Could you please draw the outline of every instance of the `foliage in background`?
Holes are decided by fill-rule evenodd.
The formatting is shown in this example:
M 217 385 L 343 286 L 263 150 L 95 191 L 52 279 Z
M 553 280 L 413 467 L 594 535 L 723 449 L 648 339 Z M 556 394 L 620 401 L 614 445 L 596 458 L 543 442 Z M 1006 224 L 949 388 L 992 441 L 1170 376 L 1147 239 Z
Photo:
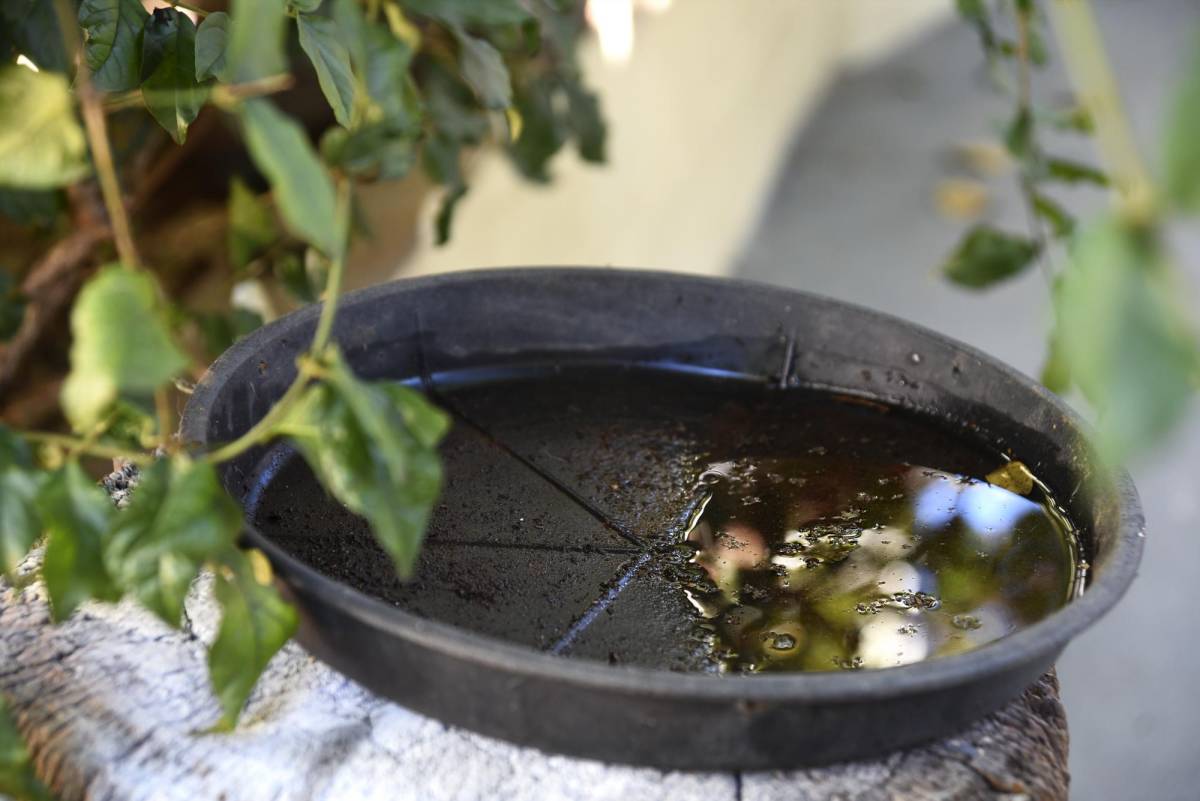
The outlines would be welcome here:
M 402 576 L 411 570 L 442 478 L 436 447 L 449 421 L 417 392 L 389 382 L 361 382 L 344 363 L 331 335 L 350 240 L 363 232 L 354 215 L 354 187 L 366 182 L 401 178 L 419 169 L 444 189 L 435 229 L 439 243 L 449 236 L 455 207 L 467 190 L 462 161 L 464 150 L 498 138 L 520 172 L 535 182 L 549 180 L 548 160 L 572 140 L 585 161 L 603 161 L 605 132 L 597 100 L 583 85 L 574 53 L 582 22 L 574 0 L 233 0 L 224 12 L 179 2 L 146 12 L 140 0 L 15 0 L 0 5 L 0 215 L 40 231 L 76 229 L 32 266 L 8 263 L 0 281 L 0 332 L 14 349 L 37 319 L 23 290 L 45 272 L 107 261 L 83 286 L 70 312 L 70 368 L 59 397 L 70 434 L 0 428 L 0 574 L 12 580 L 34 545 L 45 543 L 39 570 L 55 621 L 65 619 L 84 601 L 134 598 L 172 627 L 181 625 L 185 593 L 201 569 L 213 570 L 222 619 L 208 658 L 210 677 L 222 713 L 216 728 L 233 727 L 261 671 L 296 628 L 296 613 L 276 592 L 265 556 L 236 547 L 242 512 L 220 485 L 219 464 L 277 438 L 294 444 L 332 495 L 365 517 Z M 303 302 L 325 300 L 312 343 L 298 362 L 298 378 L 260 422 L 242 436 L 202 454 L 173 437 L 172 403 L 194 361 L 184 335 L 198 331 L 217 352 L 260 322 L 245 310 L 220 313 L 179 307 L 154 267 L 140 258 L 133 201 L 122 189 L 148 147 L 147 119 L 182 145 L 201 114 L 219 114 L 239 134 L 256 172 L 230 183 L 228 257 L 237 281 L 274 278 Z M 0 706 L 0 791 L 21 798 L 43 798 L 12 721 Z M 141 466 L 138 489 L 119 512 L 84 467 L 95 456 Z M 314 78 L 329 109 L 317 122 L 296 117 L 273 99 L 306 73 Z
M 1174 219 L 1200 213 L 1200 40 L 1182 79 L 1168 116 L 1162 161 L 1157 180 L 1140 162 L 1089 5 L 1078 0 L 957 0 L 958 12 L 977 32 L 995 84 L 1012 98 L 1015 106 L 1003 132 L 1004 145 L 1017 164 L 1019 188 L 1030 222 L 1028 232 L 1005 231 L 983 223 L 969 230 L 942 267 L 946 277 L 970 290 L 991 287 L 1040 265 L 1050 286 L 1054 319 L 1041 381 L 1060 394 L 1077 386 L 1099 414 L 1099 445 L 1106 456 L 1116 462 L 1157 442 L 1183 414 L 1200 381 L 1200 349 L 1182 281 L 1165 240 L 1165 231 Z M 1046 18 L 1051 19 L 1076 93 L 1074 106 L 1045 107 L 1035 104 L 1033 77 L 1047 63 Z M 1114 199 L 1112 211 L 1081 224 L 1052 196 L 1054 187 L 1081 183 L 1109 189 Z M 1043 149 L 1040 133 L 1046 127 L 1095 137 L 1105 169 L 1057 157 Z M 1066 248 L 1065 264 L 1057 267 L 1051 257 L 1055 244 Z

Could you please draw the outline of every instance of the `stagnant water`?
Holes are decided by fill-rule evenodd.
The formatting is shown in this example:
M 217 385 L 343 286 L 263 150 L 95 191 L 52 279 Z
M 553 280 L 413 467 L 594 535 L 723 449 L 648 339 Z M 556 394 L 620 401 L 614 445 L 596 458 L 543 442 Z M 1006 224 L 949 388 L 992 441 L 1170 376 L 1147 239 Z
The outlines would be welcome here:
M 330 505 L 310 478 L 286 472 L 268 487 L 254 517 L 262 530 L 320 569 L 415 612 L 569 655 L 682 669 L 726 672 L 807 671 L 892 667 L 979 647 L 1044 618 L 1074 597 L 1084 580 L 1077 535 L 1042 484 L 1022 465 L 944 424 L 856 398 L 657 370 L 588 368 L 445 380 L 439 398 L 461 414 L 444 452 L 449 480 L 430 527 L 428 551 L 414 580 L 403 586 L 386 573 L 386 557 L 361 545 L 365 529 L 336 516 L 299 514 Z M 587 518 L 554 511 L 581 501 L 620 524 L 620 538 Z M 538 470 L 575 495 L 573 500 L 541 480 Z M 618 599 L 600 609 L 589 602 L 607 595 Z M 306 536 L 319 521 L 322 537 Z

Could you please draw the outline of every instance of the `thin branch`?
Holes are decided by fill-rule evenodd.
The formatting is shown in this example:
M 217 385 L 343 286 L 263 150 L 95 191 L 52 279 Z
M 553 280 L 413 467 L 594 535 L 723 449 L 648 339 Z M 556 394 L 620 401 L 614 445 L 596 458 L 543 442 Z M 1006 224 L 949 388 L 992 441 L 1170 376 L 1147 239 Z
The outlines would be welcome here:
M 68 56 L 76 61 L 76 92 L 79 99 L 87 136 L 118 254 L 122 263 L 128 268 L 140 268 L 140 261 L 132 236 L 130 223 L 124 205 L 108 135 L 101 97 L 94 88 L 89 70 L 84 60 L 77 57 L 79 49 L 78 26 L 68 0 L 55 0 L 55 6 Z
M 152 461 L 154 457 L 149 454 L 139 453 L 122 448 L 87 442 L 84 438 L 50 432 L 30 431 L 15 431 L 17 435 L 31 443 L 53 445 L 65 448 L 78 455 L 86 455 L 104 458 L 123 459 L 136 463 L 146 463 Z
M 1050 4 L 1055 29 L 1071 81 L 1081 104 L 1089 111 L 1093 120 L 1098 147 L 1112 177 L 1119 210 L 1134 222 L 1145 222 L 1153 218 L 1155 203 L 1153 185 L 1137 149 L 1096 21 L 1087 0 L 1054 0 Z

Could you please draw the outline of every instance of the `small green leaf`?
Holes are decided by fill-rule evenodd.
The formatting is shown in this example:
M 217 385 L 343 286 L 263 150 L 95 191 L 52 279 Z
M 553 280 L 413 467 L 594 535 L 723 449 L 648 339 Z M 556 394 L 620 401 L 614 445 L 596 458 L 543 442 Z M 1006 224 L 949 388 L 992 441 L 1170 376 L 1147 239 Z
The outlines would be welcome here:
M 17 801 L 50 801 L 50 796 L 35 774 L 30 756 L 14 720 L 4 700 L 0 697 L 0 796 L 8 796 Z
M 77 462 L 72 461 L 54 473 L 43 483 L 36 500 L 36 508 L 47 532 L 47 539 L 42 574 L 50 600 L 52 616 L 55 621 L 63 621 L 82 603 L 90 599 L 113 601 L 121 596 L 106 569 L 103 559 L 103 538 L 115 509 L 103 492 L 83 471 Z
M 961 18 L 973 27 L 979 37 L 984 48 L 989 54 L 995 48 L 996 38 L 992 25 L 989 11 L 985 0 L 956 0 L 957 11 Z
M 242 524 L 241 510 L 222 489 L 214 467 L 209 462 L 197 462 L 183 456 L 160 459 L 144 470 L 127 508 L 113 517 L 104 548 L 105 566 L 117 586 L 172 626 L 179 625 L 188 588 L 206 559 L 233 546 Z
M 64 75 L 45 71 L 37 72 L 18 66 L 0 67 L 0 185 L 28 189 L 47 189 L 74 182 L 88 172 L 85 136 L 75 116 L 71 91 Z
M 1034 192 L 1031 197 L 1034 212 L 1041 218 L 1049 223 L 1055 236 L 1061 238 L 1069 237 L 1073 233 L 1075 225 L 1075 220 L 1061 205 L 1045 194 Z
M 1184 75 L 1175 92 L 1165 132 L 1163 176 L 1166 196 L 1179 209 L 1192 213 L 1200 212 L 1200 38 L 1192 46 L 1192 57 Z
M 215 588 L 216 600 L 223 611 L 217 637 L 210 648 L 208 657 L 210 680 L 222 710 L 221 719 L 215 728 L 226 731 L 234 726 L 256 682 L 272 657 L 290 638 L 298 624 L 295 610 L 282 599 L 269 581 L 269 571 L 256 570 L 252 560 L 266 561 L 260 552 L 254 552 L 249 556 L 232 547 L 222 557 Z
M 1028 108 L 1022 107 L 1017 112 L 1007 128 L 1004 138 L 1005 144 L 1010 153 L 1018 160 L 1025 160 L 1031 152 L 1034 123 L 1032 114 Z
M 602 163 L 606 161 L 606 144 L 607 132 L 597 96 L 583 87 L 577 80 L 567 83 L 568 111 L 568 123 L 574 136 L 580 156 L 586 161 L 594 163 Z
M 1041 371 L 1040 379 L 1042 384 L 1048 389 L 1058 394 L 1062 394 L 1069 390 L 1072 382 L 1070 364 L 1063 346 L 1061 337 L 1056 329 L 1049 338 L 1046 358 Z
M 324 0 L 287 0 L 287 7 L 290 12 L 296 14 L 311 14 L 317 11 Z
M 24 317 L 26 302 L 19 289 L 12 275 L 7 272 L 0 272 L 0 342 L 10 339 L 18 330 Z
M 262 326 L 263 320 L 259 313 L 245 308 L 236 307 L 226 312 L 195 312 L 190 316 L 203 337 L 206 352 L 211 359 L 215 359 L 240 339 Z
M 226 53 L 226 70 L 221 79 L 235 82 L 247 82 L 287 72 L 287 62 L 284 46 L 287 18 L 283 0 L 232 0 L 228 30 L 228 43 Z
M 317 74 L 319 84 L 339 124 L 349 128 L 354 105 L 355 81 L 351 69 L 349 53 L 339 37 L 337 27 L 333 21 L 325 18 L 302 15 L 297 20 L 300 46 L 311 62 Z
M 460 45 L 459 62 L 463 77 L 474 90 L 480 102 L 485 108 L 501 110 L 511 105 L 512 95 L 510 77 L 501 55 L 488 41 L 468 35 L 459 28 L 455 32 Z
M 947 278 L 961 286 L 976 289 L 984 288 L 1016 275 L 1032 264 L 1039 251 L 1037 244 L 1029 239 L 1011 234 L 986 225 L 978 225 L 967 232 L 957 248 L 941 268 Z
M 1152 235 L 1113 219 L 1103 219 L 1079 232 L 1059 290 L 1055 294 L 1056 316 L 1065 362 L 1070 365 L 1073 378 L 1100 413 L 1100 444 L 1104 454 L 1115 462 L 1156 442 L 1184 412 L 1193 394 L 1199 361 L 1195 337 L 1180 301 L 1181 293 L 1174 284 Z
M 151 450 L 156 446 L 157 423 L 153 414 L 133 403 L 119 400 L 110 407 L 104 422 L 104 432 L 99 441 L 106 444 L 130 450 Z
M 36 510 L 35 501 L 39 491 L 39 473 L 13 466 L 0 467 L 0 575 L 10 575 L 25 557 L 42 530 L 41 521 Z
M 529 179 L 539 182 L 546 182 L 550 180 L 547 164 L 551 158 L 562 146 L 566 138 L 564 127 L 558 120 L 554 103 L 554 81 L 542 78 L 531 81 L 517 90 L 514 105 L 522 120 L 520 136 L 509 146 L 508 151 L 518 169 Z
M 321 139 L 321 153 L 326 162 L 356 177 L 369 180 L 378 179 L 386 180 L 402 177 L 409 172 L 416 159 L 416 150 L 414 140 L 406 135 L 394 135 L 385 123 L 362 126 L 352 131 L 336 127 L 330 127 Z
M 319 289 L 311 280 L 305 265 L 295 253 L 287 253 L 274 262 L 273 271 L 275 276 L 289 293 L 298 300 L 305 303 L 311 303 L 316 301 L 319 295 Z
M 171 339 L 165 313 L 160 304 L 154 277 L 145 271 L 135 272 L 113 264 L 99 272 L 80 292 L 70 317 L 73 340 L 71 350 L 71 370 L 62 389 L 62 404 L 67 417 L 77 430 L 85 429 L 96 423 L 120 394 L 148 396 L 187 366 L 187 359 Z
M 199 24 L 195 38 L 195 75 L 197 82 L 216 77 L 224 77 L 230 22 L 229 16 L 224 12 L 214 12 L 206 16 Z
M 329 492 L 351 510 L 367 518 L 377 539 L 392 558 L 400 575 L 407 576 L 411 571 L 421 544 L 430 511 L 441 489 L 442 474 L 436 446 L 448 427 L 448 418 L 414 390 L 392 382 L 365 383 L 356 378 L 334 350 L 325 380 L 309 389 L 280 426 L 280 431 L 296 446 Z
M 280 235 L 270 208 L 248 188 L 240 178 L 233 177 L 230 187 L 228 245 L 230 259 L 235 272 L 240 272 L 264 251 L 278 240 Z
M 1072 184 L 1081 182 L 1104 186 L 1108 186 L 1108 178 L 1102 171 L 1094 167 L 1067 159 L 1057 158 L 1048 158 L 1045 162 L 1045 169 L 1048 176 L 1055 179 Z
M 79 8 L 78 20 L 84 34 L 84 56 L 95 86 L 102 91 L 117 92 L 134 89 L 139 85 L 143 29 L 148 16 L 139 0 L 83 0 Z
M 422 153 L 426 172 L 432 180 L 447 187 L 440 208 L 435 219 L 435 240 L 438 245 L 444 244 L 449 240 L 454 212 L 457 204 L 466 193 L 467 189 L 462 177 L 459 159 L 460 147 L 459 143 L 444 136 L 436 135 L 425 142 Z
M 267 100 L 257 99 L 242 103 L 241 115 L 244 126 L 246 142 L 252 158 L 271 184 L 277 206 L 290 231 L 296 236 L 319 248 L 331 257 L 339 256 L 344 245 L 344 232 L 339 228 L 334 185 L 318 159 L 304 131 L 298 123 L 280 113 Z
M 155 63 L 153 70 L 145 79 L 142 86 L 143 99 L 149 112 L 177 143 L 182 144 L 188 127 L 198 114 L 206 96 L 206 90 L 197 83 L 195 61 L 195 26 L 187 16 L 172 9 L 156 9 L 147 20 L 144 36 L 143 64 Z

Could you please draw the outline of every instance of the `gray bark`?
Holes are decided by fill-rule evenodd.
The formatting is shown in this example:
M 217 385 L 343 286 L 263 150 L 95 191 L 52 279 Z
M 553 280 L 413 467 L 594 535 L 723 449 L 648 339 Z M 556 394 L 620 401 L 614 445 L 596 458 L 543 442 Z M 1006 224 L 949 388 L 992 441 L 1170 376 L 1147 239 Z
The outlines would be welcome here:
M 43 589 L 36 583 L 21 591 L 0 583 L 0 693 L 8 699 L 34 754 L 38 773 L 63 801 L 104 801 L 220 799 L 224 801 L 371 799 L 437 801 L 656 799 L 719 801 L 850 799 L 885 801 L 916 799 L 1066 799 L 1067 730 L 1056 679 L 1049 673 L 1013 703 L 956 738 L 875 760 L 789 773 L 710 774 L 665 772 L 548 755 L 446 726 L 376 697 L 289 644 L 270 664 L 250 701 L 238 730 L 230 734 L 204 734 L 219 716 L 206 676 L 205 642 L 214 635 L 218 615 L 203 577 L 188 600 L 188 628 L 175 632 L 132 603 L 86 605 L 66 623 L 51 625 Z

